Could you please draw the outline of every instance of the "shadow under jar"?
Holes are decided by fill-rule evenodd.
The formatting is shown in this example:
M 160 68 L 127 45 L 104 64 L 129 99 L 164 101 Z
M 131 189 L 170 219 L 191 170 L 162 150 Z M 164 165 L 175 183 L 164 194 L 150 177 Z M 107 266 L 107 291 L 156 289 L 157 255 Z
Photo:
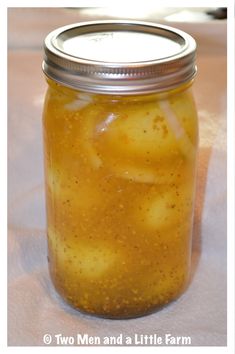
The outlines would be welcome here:
M 186 288 L 190 273 L 191 242 L 195 181 L 195 172 L 198 137 L 197 116 L 191 88 L 196 71 L 195 58 L 196 43 L 191 36 L 174 28 L 150 23 L 131 21 L 100 21 L 75 24 L 57 29 L 48 35 L 45 41 L 43 68 L 48 85 L 43 114 L 48 238 L 49 266 L 52 281 L 59 294 L 74 307 L 87 313 L 110 318 L 127 318 L 140 316 L 152 312 L 178 297 Z

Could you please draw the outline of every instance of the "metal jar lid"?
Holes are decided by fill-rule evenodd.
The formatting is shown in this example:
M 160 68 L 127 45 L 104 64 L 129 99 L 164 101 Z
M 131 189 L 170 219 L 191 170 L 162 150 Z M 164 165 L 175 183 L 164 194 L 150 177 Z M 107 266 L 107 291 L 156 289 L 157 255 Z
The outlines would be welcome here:
M 66 86 L 79 90 L 98 93 L 126 95 L 131 94 L 140 94 L 163 91 L 172 89 L 183 83 L 190 81 L 196 74 L 195 56 L 196 42 L 190 35 L 180 30 L 167 26 L 146 22 L 124 20 L 124 21 L 112 20 L 108 21 L 96 21 L 79 23 L 60 28 L 52 32 L 46 37 L 44 45 L 45 55 L 43 63 L 43 72 L 51 79 Z

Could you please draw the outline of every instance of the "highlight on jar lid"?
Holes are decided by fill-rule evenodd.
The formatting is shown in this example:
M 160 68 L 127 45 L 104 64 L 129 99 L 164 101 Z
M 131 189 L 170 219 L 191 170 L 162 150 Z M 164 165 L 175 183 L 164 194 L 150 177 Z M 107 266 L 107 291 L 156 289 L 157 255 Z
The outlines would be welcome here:
M 94 21 L 75 24 L 59 28 L 52 32 L 46 37 L 44 45 L 45 56 L 43 63 L 43 70 L 46 76 L 63 85 L 79 90 L 98 93 L 127 95 L 125 94 L 140 94 L 163 91 L 175 88 L 181 84 L 192 80 L 196 73 L 195 56 L 196 42 L 190 35 L 180 30 L 167 26 L 147 22 L 111 20 L 107 21 Z

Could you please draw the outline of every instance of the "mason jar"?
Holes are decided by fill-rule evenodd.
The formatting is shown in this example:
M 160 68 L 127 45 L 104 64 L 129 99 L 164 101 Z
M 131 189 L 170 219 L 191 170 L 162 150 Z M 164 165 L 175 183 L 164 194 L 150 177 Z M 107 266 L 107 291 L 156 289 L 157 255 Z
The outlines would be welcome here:
M 195 60 L 196 43 L 191 36 L 175 28 L 146 22 L 112 20 L 81 23 L 60 28 L 50 33 L 45 39 L 43 69 L 48 85 L 43 114 L 47 218 L 48 254 L 50 275 L 56 290 L 69 304 L 83 312 L 109 318 L 127 318 L 140 316 L 155 311 L 178 297 L 187 287 L 190 271 L 191 246 L 198 130 L 197 115 L 191 88 L 196 71 Z

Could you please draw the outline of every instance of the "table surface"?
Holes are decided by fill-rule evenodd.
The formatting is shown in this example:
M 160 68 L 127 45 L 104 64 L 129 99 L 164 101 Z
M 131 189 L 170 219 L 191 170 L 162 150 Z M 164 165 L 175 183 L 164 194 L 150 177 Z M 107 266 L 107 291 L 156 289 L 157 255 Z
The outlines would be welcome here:
M 41 71 L 42 52 L 41 43 L 47 32 L 58 26 L 84 19 L 68 12 L 62 13 L 61 9 L 13 11 L 9 11 L 9 34 L 8 99 L 9 103 L 8 116 L 8 214 L 9 227 L 8 248 L 8 344 L 16 346 L 31 345 L 35 346 L 44 345 L 43 336 L 47 333 L 54 335 L 60 333 L 66 336 L 74 336 L 78 333 L 99 336 L 113 335 L 156 334 L 163 337 L 167 332 L 175 336 L 190 336 L 192 345 L 196 346 L 205 345 L 226 346 L 226 116 L 226 22 L 204 23 L 177 23 L 177 27 L 186 30 L 194 36 L 198 43 L 198 75 L 194 85 L 194 92 L 199 114 L 200 140 L 192 258 L 192 275 L 190 284 L 186 292 L 176 301 L 154 314 L 136 319 L 126 320 L 114 320 L 102 319 L 82 314 L 66 305 L 55 292 L 48 275 L 46 253 L 47 255 L 43 169 L 42 136 L 41 115 L 46 84 Z M 53 336 L 52 344 L 56 344 Z

